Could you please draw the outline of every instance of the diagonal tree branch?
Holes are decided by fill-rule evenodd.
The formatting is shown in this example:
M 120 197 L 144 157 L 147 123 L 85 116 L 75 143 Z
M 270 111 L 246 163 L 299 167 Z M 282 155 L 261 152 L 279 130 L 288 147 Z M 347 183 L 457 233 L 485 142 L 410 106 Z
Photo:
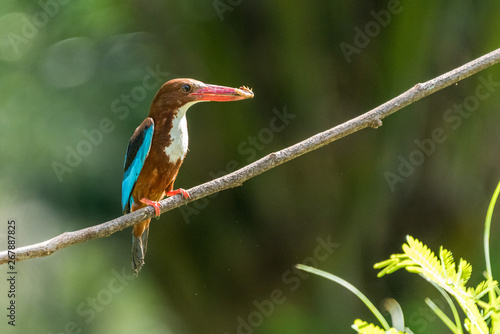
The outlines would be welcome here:
M 169 211 L 180 206 L 207 196 L 211 194 L 242 185 L 246 181 L 277 166 L 360 130 L 369 127 L 377 128 L 382 125 L 382 119 L 412 103 L 500 62 L 500 48 L 464 65 L 424 83 L 417 84 L 413 87 L 395 98 L 353 119 L 284 149 L 270 154 L 232 173 L 195 187 L 188 189 L 191 199 L 185 199 L 180 196 L 175 196 L 161 201 L 161 213 Z M 155 213 L 153 207 L 147 207 L 98 225 L 75 231 L 63 233 L 49 240 L 7 251 L 0 252 L 0 264 L 8 263 L 9 259 L 19 261 L 39 257 L 47 256 L 63 248 L 97 238 L 106 237 L 133 225 L 145 219 L 154 217 Z

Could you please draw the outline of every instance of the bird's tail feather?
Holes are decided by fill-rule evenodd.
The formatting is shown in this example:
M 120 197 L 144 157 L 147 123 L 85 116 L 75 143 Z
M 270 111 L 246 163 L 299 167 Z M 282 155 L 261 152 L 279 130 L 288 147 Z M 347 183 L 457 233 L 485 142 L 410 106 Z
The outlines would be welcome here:
M 149 227 L 146 227 L 143 232 L 141 236 L 137 237 L 132 234 L 132 269 L 135 275 L 139 275 L 138 274 L 144 264 L 145 255 L 147 250 L 147 244 L 149 231 Z

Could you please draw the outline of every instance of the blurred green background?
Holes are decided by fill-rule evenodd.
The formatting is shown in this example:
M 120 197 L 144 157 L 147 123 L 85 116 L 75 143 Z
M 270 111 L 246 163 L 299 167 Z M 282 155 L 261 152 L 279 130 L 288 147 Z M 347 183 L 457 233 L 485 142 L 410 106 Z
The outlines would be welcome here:
M 321 2 L 221 0 L 211 1 L 25 1 L 5 0 L 0 2 L 0 218 L 0 247 L 6 249 L 7 219 L 16 219 L 18 246 L 44 241 L 63 232 L 88 227 L 119 216 L 123 159 L 130 136 L 147 114 L 151 100 L 163 81 L 188 76 L 211 84 L 254 87 L 255 99 L 236 103 L 213 103 L 194 106 L 188 113 L 190 149 L 175 186 L 189 188 L 362 114 L 413 86 L 459 66 L 500 46 L 499 1 L 327 1 Z M 407 234 L 419 238 L 436 251 L 441 244 L 473 264 L 472 284 L 481 281 L 484 262 L 482 243 L 483 224 L 488 202 L 500 177 L 500 68 L 499 64 L 412 105 L 387 118 L 381 128 L 364 130 L 256 177 L 239 187 L 165 214 L 152 222 L 146 265 L 136 280 L 130 277 L 131 230 L 64 249 L 51 256 L 18 263 L 16 328 L 7 325 L 7 266 L 1 266 L 0 287 L 1 333 L 354 333 L 350 326 L 355 318 L 377 321 L 354 295 L 327 280 L 295 272 L 293 264 L 304 262 L 343 277 L 364 292 L 379 307 L 385 297 L 395 298 L 404 309 L 407 325 L 416 333 L 434 333 L 448 330 L 427 308 L 423 300 L 427 295 L 445 308 L 441 295 L 422 279 L 402 271 L 378 280 L 373 264 L 399 252 Z M 494 218 L 491 243 L 494 274 L 500 271 L 500 222 Z M 434 129 L 444 130 L 442 142 L 430 143 Z M 387 172 L 405 174 L 395 184 L 387 181 Z M 485 90 L 484 81 L 497 83 Z M 289 114 L 285 122 L 276 115 Z

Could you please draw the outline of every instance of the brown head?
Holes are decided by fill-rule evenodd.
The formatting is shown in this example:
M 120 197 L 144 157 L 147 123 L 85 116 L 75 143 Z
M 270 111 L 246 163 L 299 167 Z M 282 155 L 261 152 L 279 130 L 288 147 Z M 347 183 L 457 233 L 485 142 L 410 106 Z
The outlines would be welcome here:
M 168 111 L 175 111 L 182 107 L 186 104 L 191 102 L 214 101 L 233 101 L 251 98 L 254 96 L 253 92 L 248 88 L 244 86 L 239 88 L 233 88 L 207 84 L 197 80 L 184 78 L 170 80 L 164 84 L 157 93 L 152 103 L 149 116 L 155 119 L 160 113 Z

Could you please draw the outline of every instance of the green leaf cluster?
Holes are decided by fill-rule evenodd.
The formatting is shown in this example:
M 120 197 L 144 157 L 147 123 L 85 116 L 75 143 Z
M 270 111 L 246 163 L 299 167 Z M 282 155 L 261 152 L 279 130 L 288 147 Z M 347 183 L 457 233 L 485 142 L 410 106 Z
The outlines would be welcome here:
M 356 319 L 352 327 L 354 329 L 359 333 L 362 334 L 394 334 L 405 333 L 392 328 L 390 328 L 389 331 L 385 331 L 385 330 L 375 325 L 359 319 Z
M 407 236 L 407 241 L 402 247 L 403 253 L 391 255 L 389 259 L 375 264 L 373 268 L 380 269 L 378 277 L 393 273 L 400 269 L 406 269 L 408 272 L 418 274 L 434 285 L 447 301 L 453 313 L 453 321 L 427 297 L 426 303 L 447 326 L 454 334 L 463 334 L 463 328 L 472 334 L 500 334 L 500 290 L 498 286 L 498 281 L 493 279 L 491 268 L 489 252 L 489 237 L 493 210 L 500 192 L 500 183 L 499 183 L 490 202 L 485 223 L 484 245 L 486 264 L 485 279 L 475 286 L 467 285 L 472 273 L 472 265 L 462 258 L 456 264 L 452 252 L 441 246 L 437 255 L 422 242 L 411 236 Z M 298 268 L 326 278 L 342 285 L 357 295 L 371 310 L 383 326 L 383 329 L 371 323 L 357 319 L 351 327 L 359 333 L 368 334 L 375 333 L 412 333 L 409 328 L 405 328 L 402 312 L 390 312 L 393 319 L 393 326 L 399 328 L 390 327 L 381 314 L 361 292 L 347 282 L 336 276 L 317 269 L 297 264 Z M 463 322 L 463 327 L 457 309 L 452 299 L 453 297 L 466 316 Z
M 466 261 L 460 258 L 458 266 L 455 262 L 452 253 L 441 246 L 437 256 L 427 246 L 415 238 L 408 236 L 407 243 L 403 245 L 403 254 L 394 254 L 387 260 L 375 264 L 375 269 L 382 269 L 377 276 L 381 277 L 402 268 L 410 272 L 419 274 L 437 287 L 453 297 L 466 315 L 464 325 L 469 333 L 495 333 L 489 331 L 493 327 L 498 328 L 497 319 L 500 315 L 500 301 L 496 296 L 495 290 L 498 286 L 498 282 L 490 277 L 480 283 L 475 287 L 466 287 L 472 272 L 472 266 Z M 450 327 L 454 333 L 461 333 L 461 325 L 455 320 L 455 326 Z M 444 313 L 438 313 L 439 317 L 447 324 L 452 323 L 450 319 L 445 319 Z M 489 296 L 487 301 L 481 299 L 487 295 Z M 454 308 L 454 304 L 449 305 Z

